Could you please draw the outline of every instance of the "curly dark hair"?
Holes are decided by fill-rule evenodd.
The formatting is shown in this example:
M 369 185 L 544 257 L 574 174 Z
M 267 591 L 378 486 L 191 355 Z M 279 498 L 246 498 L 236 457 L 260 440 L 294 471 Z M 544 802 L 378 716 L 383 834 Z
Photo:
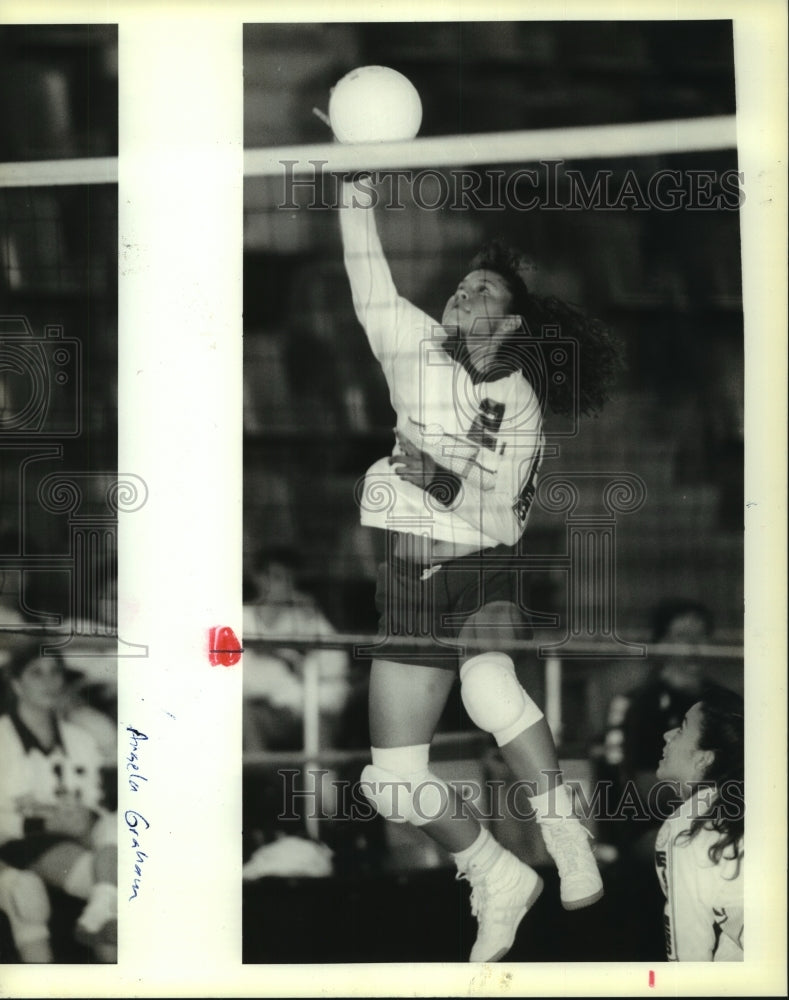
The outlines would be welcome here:
M 1 651 L 5 654 L 0 672 L 0 716 L 12 710 L 17 701 L 11 682 L 21 676 L 30 664 L 41 657 L 42 642 L 41 638 L 36 639 L 28 636 L 8 635 Z M 55 650 L 47 654 L 48 658 L 55 659 L 66 677 L 75 676 L 68 667 L 62 652 Z
M 545 386 L 532 386 L 542 395 L 541 404 L 560 416 L 578 412 L 589 415 L 598 413 L 610 397 L 612 388 L 624 365 L 622 344 L 600 320 L 588 317 L 581 309 L 552 296 L 536 296 L 529 291 L 524 275 L 536 270 L 530 258 L 499 240 L 494 240 L 483 247 L 471 261 L 470 270 L 492 270 L 501 276 L 512 296 L 512 312 L 522 318 L 530 340 L 546 328 L 558 328 L 561 338 L 578 343 L 576 378 L 548 379 Z M 520 353 L 518 347 L 519 337 L 515 334 L 511 353 L 516 357 L 521 354 L 519 367 L 526 373 L 534 365 L 533 356 L 534 341 L 524 342 Z
M 706 813 L 693 819 L 685 835 L 690 840 L 703 829 L 715 831 L 720 835 L 718 841 L 709 848 L 709 858 L 715 865 L 724 857 L 728 860 L 736 860 L 738 869 L 743 854 L 744 812 L 744 709 L 742 696 L 728 689 L 718 688 L 705 693 L 701 700 L 701 719 L 699 749 L 713 751 L 714 757 L 704 776 L 703 783 L 714 785 L 715 791 L 710 807 Z

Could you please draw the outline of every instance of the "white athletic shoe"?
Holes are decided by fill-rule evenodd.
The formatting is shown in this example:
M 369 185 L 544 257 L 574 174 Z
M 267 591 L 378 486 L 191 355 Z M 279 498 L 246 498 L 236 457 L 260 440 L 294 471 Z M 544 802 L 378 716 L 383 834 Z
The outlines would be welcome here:
M 459 871 L 456 878 L 468 880 L 472 886 L 471 909 L 478 922 L 478 934 L 469 958 L 470 962 L 494 962 L 499 960 L 511 949 L 520 922 L 539 896 L 543 887 L 543 881 L 533 869 L 520 861 L 509 852 L 504 849 L 489 871 L 485 873 L 472 863 L 466 871 Z
M 589 841 L 592 834 L 575 818 L 567 818 L 541 821 L 539 825 L 548 851 L 556 863 L 560 878 L 560 897 L 564 910 L 574 910 L 589 906 L 601 899 L 604 894 L 603 883 Z

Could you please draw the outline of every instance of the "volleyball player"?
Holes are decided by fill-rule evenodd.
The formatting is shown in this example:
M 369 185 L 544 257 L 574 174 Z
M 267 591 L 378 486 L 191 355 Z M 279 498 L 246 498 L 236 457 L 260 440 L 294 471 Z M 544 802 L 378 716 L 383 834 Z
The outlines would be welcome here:
M 369 189 L 346 179 L 339 213 L 345 261 L 357 316 L 386 378 L 397 419 L 394 450 L 369 468 L 361 495 L 361 521 L 387 532 L 387 558 L 379 573 L 376 599 L 385 640 L 371 666 L 369 707 L 372 762 L 362 773 L 362 788 L 385 819 L 415 824 L 453 855 L 459 876 L 472 883 L 472 910 L 479 922 L 470 961 L 496 961 L 511 948 L 520 921 L 542 890 L 539 874 L 502 847 L 474 817 L 459 810 L 451 789 L 429 771 L 429 744 L 459 670 L 462 701 L 473 723 L 493 736 L 516 778 L 534 783 L 531 802 L 547 848 L 560 872 L 562 906 L 575 910 L 600 900 L 603 887 L 586 830 L 574 815 L 570 791 L 562 780 L 555 745 L 542 711 L 517 681 L 513 660 L 496 645 L 522 633 L 523 619 L 513 558 L 525 527 L 543 452 L 543 410 L 594 412 L 601 407 L 618 364 L 619 348 L 602 326 L 554 299 L 540 299 L 530 294 L 519 272 L 520 256 L 497 244 L 477 257 L 446 304 L 440 324 L 397 294 L 379 239 Z M 539 381 L 535 352 L 545 325 L 556 326 L 578 346 L 580 385 L 572 378 Z M 434 649 L 408 647 L 406 622 L 424 622 L 429 615 Z
M 743 961 L 744 763 L 744 710 L 741 696 L 720 687 L 709 692 L 688 710 L 681 725 L 665 733 L 665 749 L 656 772 L 658 779 L 676 784 L 682 803 L 660 828 L 654 853 L 659 881 L 666 898 L 664 925 L 668 960 L 680 961 Z
M 28 642 L 12 653 L 3 669 L 9 678 L 14 704 L 0 718 L 0 882 L 0 904 L 7 912 L 22 961 L 47 961 L 49 902 L 44 886 L 53 886 L 85 903 L 74 930 L 76 940 L 92 948 L 98 961 L 115 962 L 117 955 L 117 846 L 116 817 L 102 806 L 101 754 L 90 732 L 59 716 L 65 688 L 65 665 L 60 655 L 40 656 L 38 643 Z

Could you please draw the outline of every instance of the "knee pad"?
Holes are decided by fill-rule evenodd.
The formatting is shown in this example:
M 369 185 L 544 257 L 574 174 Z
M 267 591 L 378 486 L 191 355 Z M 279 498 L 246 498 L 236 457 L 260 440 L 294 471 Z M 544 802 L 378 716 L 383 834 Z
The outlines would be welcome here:
M 372 748 L 373 763 L 364 768 L 361 775 L 361 790 L 376 808 L 379 814 L 389 821 L 396 823 L 409 823 L 418 827 L 437 819 L 447 807 L 449 800 L 449 787 L 428 769 L 429 749 L 427 745 L 392 748 Z
M 86 851 L 77 858 L 63 881 L 63 888 L 65 892 L 77 898 L 87 900 L 95 880 L 94 865 L 94 858 L 91 852 Z
M 518 682 L 513 662 L 508 655 L 498 652 L 479 654 L 465 662 L 460 669 L 461 697 L 465 708 L 472 721 L 482 730 L 492 733 L 498 745 L 503 746 L 543 717 L 543 713 Z
M 0 873 L 0 907 L 7 915 L 14 941 L 17 946 L 47 939 L 49 935 L 48 924 L 50 917 L 50 904 L 46 887 L 38 875 L 33 872 L 8 868 Z

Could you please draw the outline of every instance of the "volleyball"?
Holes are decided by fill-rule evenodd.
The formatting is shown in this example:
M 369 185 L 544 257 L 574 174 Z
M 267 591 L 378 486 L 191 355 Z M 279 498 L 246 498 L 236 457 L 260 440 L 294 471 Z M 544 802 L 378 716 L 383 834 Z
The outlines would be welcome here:
M 340 143 L 358 143 L 408 140 L 415 137 L 419 130 L 422 118 L 422 104 L 416 88 L 404 75 L 393 69 L 383 66 L 372 65 L 354 69 L 339 80 L 332 91 L 329 103 L 329 121 L 335 136 Z

